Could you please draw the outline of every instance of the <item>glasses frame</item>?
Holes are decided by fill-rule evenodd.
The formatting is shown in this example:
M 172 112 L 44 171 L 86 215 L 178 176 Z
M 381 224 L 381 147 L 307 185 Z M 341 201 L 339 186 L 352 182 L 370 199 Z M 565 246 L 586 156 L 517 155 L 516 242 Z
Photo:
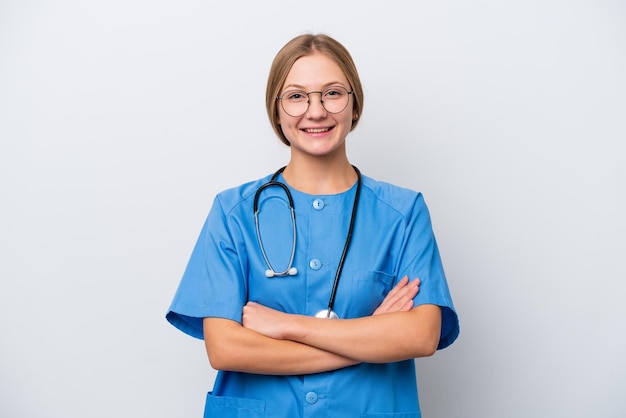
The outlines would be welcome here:
M 342 112 L 347 108 L 350 101 L 349 96 L 353 94 L 355 90 L 349 90 L 343 86 L 332 86 L 320 91 L 314 91 L 306 92 L 303 90 L 296 89 L 284 91 L 283 94 L 276 97 L 277 100 L 280 100 L 283 111 L 288 115 L 292 117 L 299 117 L 307 113 L 309 109 L 310 105 L 310 95 L 315 93 L 320 94 L 320 102 L 322 106 L 327 113 L 334 114 L 338 114 Z M 304 93 L 307 97 L 307 106 L 305 110 L 300 114 L 296 115 L 291 114 L 286 110 L 282 100 L 286 93 L 290 93 L 293 92 Z M 329 111 L 324 104 L 324 100 L 322 98 L 324 97 L 324 93 L 330 90 L 337 89 L 339 88 L 345 90 L 348 96 L 345 106 L 339 111 L 335 112 Z

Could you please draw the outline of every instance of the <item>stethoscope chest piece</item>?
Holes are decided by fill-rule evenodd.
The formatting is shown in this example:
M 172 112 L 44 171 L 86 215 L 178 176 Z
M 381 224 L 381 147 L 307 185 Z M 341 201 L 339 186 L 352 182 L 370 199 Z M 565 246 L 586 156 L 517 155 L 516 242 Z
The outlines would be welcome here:
M 332 310 L 324 309 L 316 313 L 315 316 L 316 318 L 333 319 L 339 319 L 338 315 Z

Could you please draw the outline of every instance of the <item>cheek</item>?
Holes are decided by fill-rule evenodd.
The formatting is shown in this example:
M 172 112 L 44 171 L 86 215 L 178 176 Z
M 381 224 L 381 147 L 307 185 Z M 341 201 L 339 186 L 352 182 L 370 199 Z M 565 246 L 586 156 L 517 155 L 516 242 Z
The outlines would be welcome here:
M 352 112 L 346 112 L 346 114 L 342 116 L 341 122 L 350 129 L 353 123 L 353 117 Z
M 278 128 L 284 137 L 282 142 L 288 141 L 286 142 L 291 143 L 294 130 L 297 129 L 296 124 L 293 120 L 294 118 L 279 114 L 276 118 L 276 121 Z
M 277 117 L 277 123 L 281 128 L 284 132 L 296 129 L 301 118 L 297 118 L 291 117 L 287 115 L 280 111 Z

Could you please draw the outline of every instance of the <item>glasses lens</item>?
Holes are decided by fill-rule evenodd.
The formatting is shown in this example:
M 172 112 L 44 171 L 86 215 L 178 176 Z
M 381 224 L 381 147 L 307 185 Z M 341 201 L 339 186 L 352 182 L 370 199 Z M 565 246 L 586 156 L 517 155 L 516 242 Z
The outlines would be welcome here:
M 289 115 L 295 117 L 303 115 L 307 111 L 309 99 L 307 93 L 303 91 L 295 90 L 291 90 L 284 93 L 281 98 L 281 103 L 284 111 Z
M 332 113 L 339 113 L 343 111 L 347 106 L 349 101 L 349 92 L 344 88 L 339 86 L 335 86 L 327 89 L 322 92 L 322 101 L 323 105 L 327 112 Z
M 347 91 L 344 87 L 338 86 L 333 86 L 321 92 L 311 92 L 307 93 L 301 90 L 290 90 L 285 92 L 279 98 L 284 111 L 289 115 L 293 117 L 298 117 L 307 112 L 309 105 L 311 94 L 320 94 L 321 103 L 328 113 L 340 113 L 346 108 L 349 102 L 349 96 L 352 92 Z

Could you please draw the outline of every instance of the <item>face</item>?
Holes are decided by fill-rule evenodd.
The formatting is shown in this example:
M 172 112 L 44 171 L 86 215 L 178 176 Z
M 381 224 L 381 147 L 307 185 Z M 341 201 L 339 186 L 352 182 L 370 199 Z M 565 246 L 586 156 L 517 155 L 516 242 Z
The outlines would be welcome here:
M 320 94 L 314 93 L 309 96 L 309 103 L 308 110 L 301 116 L 295 117 L 288 115 L 279 104 L 278 109 L 278 122 L 291 145 L 292 157 L 295 153 L 303 156 L 320 157 L 340 153 L 345 153 L 345 140 L 351 128 L 353 116 L 353 97 L 349 95 L 348 104 L 344 110 L 338 113 L 328 113 L 322 105 Z M 323 91 L 330 87 L 344 87 L 347 91 L 351 90 L 350 84 L 341 69 L 333 60 L 322 54 L 316 53 L 298 59 L 292 67 L 281 90 L 281 97 L 285 91 L 300 90 L 305 92 L 318 91 Z

